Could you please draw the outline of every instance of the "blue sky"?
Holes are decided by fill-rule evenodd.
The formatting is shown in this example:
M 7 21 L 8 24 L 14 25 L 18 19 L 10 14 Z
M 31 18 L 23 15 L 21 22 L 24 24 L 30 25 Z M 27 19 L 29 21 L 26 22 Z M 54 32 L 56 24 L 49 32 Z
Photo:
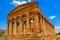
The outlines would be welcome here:
M 52 24 L 54 24 L 56 32 L 60 32 L 60 0 L 35 0 L 38 2 L 38 6 L 39 6 L 43 13 Z M 17 5 L 20 5 L 24 3 L 31 2 L 31 0 L 0 0 L 0 27 L 1 29 L 5 29 L 6 27 L 7 15 L 10 11 L 14 9 Z M 32 1 L 33 1 L 34 0 L 32 0 Z

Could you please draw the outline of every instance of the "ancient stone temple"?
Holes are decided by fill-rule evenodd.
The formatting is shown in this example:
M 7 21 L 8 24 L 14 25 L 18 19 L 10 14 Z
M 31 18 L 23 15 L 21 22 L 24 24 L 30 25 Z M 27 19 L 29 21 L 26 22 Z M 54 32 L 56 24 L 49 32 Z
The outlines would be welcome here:
M 55 32 L 54 25 L 51 24 L 47 18 L 43 15 L 41 10 L 38 6 L 38 3 L 36 2 L 28 2 L 30 3 L 23 4 L 18 6 L 9 13 L 8 16 L 7 22 L 6 31 L 3 37 L 2 36 L 2 40 L 56 40 L 56 36 Z

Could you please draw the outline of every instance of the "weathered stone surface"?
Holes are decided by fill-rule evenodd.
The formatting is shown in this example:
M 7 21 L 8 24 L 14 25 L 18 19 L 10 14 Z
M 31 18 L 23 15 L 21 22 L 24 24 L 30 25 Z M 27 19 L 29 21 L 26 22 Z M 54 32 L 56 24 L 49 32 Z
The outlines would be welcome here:
M 31 2 L 26 4 L 23 6 L 24 5 L 20 5 L 17 7 L 12 11 L 8 14 L 8 22 L 7 20 L 8 23 L 6 29 L 5 35 L 3 35 L 0 39 L 1 40 L 56 40 L 56 36 L 55 32 L 54 25 L 52 25 L 42 13 L 40 9 L 39 10 L 37 2 Z M 19 18 L 20 18 L 20 19 L 19 20 Z

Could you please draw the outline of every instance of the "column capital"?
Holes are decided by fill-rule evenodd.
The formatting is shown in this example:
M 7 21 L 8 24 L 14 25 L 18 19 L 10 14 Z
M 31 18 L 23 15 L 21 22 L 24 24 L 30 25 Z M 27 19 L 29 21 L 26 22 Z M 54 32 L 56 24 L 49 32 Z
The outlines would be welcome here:
M 28 12 L 26 15 L 26 19 L 29 19 L 30 15 Z
M 12 21 L 17 22 L 17 18 L 13 18 L 15 19 Z
M 13 18 L 9 18 L 8 21 L 11 21 L 12 19 Z

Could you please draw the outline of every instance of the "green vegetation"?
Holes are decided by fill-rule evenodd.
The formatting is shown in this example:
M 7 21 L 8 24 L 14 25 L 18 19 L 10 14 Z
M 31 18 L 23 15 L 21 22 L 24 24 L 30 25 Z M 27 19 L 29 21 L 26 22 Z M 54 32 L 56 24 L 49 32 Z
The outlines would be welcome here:
M 60 35 L 60 32 L 56 34 L 56 35 Z
M 0 38 L 4 33 L 3 31 L 1 34 L 0 32 Z
M 60 40 L 60 32 L 56 34 L 57 36 L 57 40 Z
M 0 38 L 5 32 L 5 30 L 0 29 Z

